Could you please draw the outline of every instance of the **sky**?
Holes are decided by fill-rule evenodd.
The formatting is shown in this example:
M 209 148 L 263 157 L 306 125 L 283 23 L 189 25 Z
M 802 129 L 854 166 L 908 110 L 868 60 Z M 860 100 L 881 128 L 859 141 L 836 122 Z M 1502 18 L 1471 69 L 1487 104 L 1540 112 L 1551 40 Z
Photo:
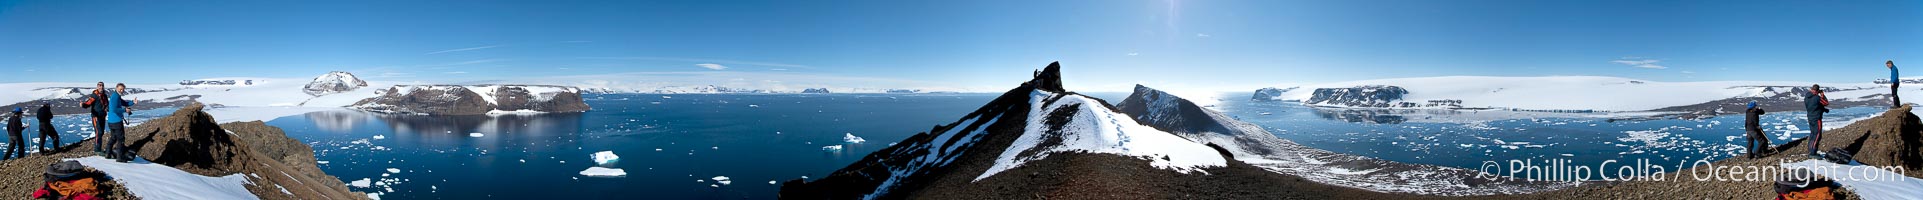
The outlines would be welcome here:
M 1134 84 L 1189 90 L 1240 91 L 1302 83 L 1431 76 L 1611 76 L 1660 81 L 1766 80 L 1770 81 L 1863 82 L 1888 76 L 1881 62 L 1895 59 L 1899 67 L 1923 65 L 1923 3 L 1915 1 L 1528 1 L 1488 0 L 1442 1 L 1410 0 L 1313 1 L 1265 0 L 1183 1 L 1179 0 L 945 1 L 357 1 L 0 1 L 0 82 L 91 82 L 166 83 L 210 77 L 312 77 L 331 71 L 349 71 L 371 80 L 452 83 L 537 77 L 654 76 L 701 85 L 705 74 L 739 80 L 775 76 L 788 83 L 829 82 L 879 88 L 940 88 L 997 92 L 1015 86 L 1049 62 L 1061 61 L 1067 88 L 1080 91 L 1129 91 Z

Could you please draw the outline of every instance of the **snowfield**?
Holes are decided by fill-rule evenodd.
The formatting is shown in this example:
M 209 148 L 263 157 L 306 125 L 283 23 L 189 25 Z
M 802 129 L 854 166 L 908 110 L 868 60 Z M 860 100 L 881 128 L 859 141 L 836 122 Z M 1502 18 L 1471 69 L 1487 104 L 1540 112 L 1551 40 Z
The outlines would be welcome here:
M 246 189 L 245 185 L 253 184 L 243 174 L 235 174 L 219 177 L 211 177 L 196 175 L 174 168 L 157 164 L 148 163 L 143 160 L 131 163 L 120 163 L 97 156 L 67 159 L 77 161 L 84 165 L 101 171 L 112 177 L 134 195 L 146 199 L 260 199 Z
M 1401 101 L 1421 104 L 1433 100 L 1461 100 L 1461 106 L 1472 108 L 1503 108 L 1535 110 L 1645 111 L 1674 106 L 1689 105 L 1736 97 L 1768 95 L 1760 89 L 1746 86 L 1808 86 L 1819 83 L 1782 81 L 1717 81 L 1695 82 L 1661 82 L 1615 77 L 1586 76 L 1508 77 L 1474 76 L 1447 76 L 1440 77 L 1403 78 L 1353 81 L 1303 85 L 1278 95 L 1275 100 L 1300 101 L 1309 99 L 1317 88 L 1348 88 L 1367 85 L 1385 85 L 1402 87 L 1410 92 Z M 1888 93 L 1887 86 L 1866 82 L 1860 83 L 1820 83 L 1826 87 L 1861 90 L 1834 92 L 1828 94 L 1831 99 L 1858 98 L 1870 95 Z M 1923 95 L 1923 90 L 1905 90 L 1904 96 Z

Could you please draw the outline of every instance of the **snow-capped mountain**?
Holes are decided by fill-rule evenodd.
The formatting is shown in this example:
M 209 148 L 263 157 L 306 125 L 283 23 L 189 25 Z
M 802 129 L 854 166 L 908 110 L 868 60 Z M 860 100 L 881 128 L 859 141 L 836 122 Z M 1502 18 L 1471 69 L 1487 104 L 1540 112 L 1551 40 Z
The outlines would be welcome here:
M 1574 183 L 1560 182 L 1533 182 L 1505 179 L 1491 180 L 1475 177 L 1479 172 L 1474 170 L 1430 165 L 1402 163 L 1311 148 L 1276 136 L 1257 125 L 1240 121 L 1168 93 L 1137 84 L 1134 92 L 1115 107 L 1142 124 L 1198 142 L 1219 145 L 1230 153 L 1235 160 L 1251 164 L 1273 172 L 1303 177 L 1316 182 L 1357 188 L 1377 192 L 1456 196 L 1529 193 L 1571 187 Z
M 558 86 L 528 85 L 397 85 L 384 90 L 377 91 L 378 96 L 367 98 L 348 106 L 350 108 L 378 112 L 447 115 L 470 115 L 498 113 L 582 112 L 590 109 L 580 96 L 580 90 L 572 87 Z
M 334 71 L 315 78 L 312 81 L 305 85 L 303 91 L 310 95 L 319 96 L 349 91 L 368 86 L 368 83 L 352 74 L 347 72 L 339 71 Z

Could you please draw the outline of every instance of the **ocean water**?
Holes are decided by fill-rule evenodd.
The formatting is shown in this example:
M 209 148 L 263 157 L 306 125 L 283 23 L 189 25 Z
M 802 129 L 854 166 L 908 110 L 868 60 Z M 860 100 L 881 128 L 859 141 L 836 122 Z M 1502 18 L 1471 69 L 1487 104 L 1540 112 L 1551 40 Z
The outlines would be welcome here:
M 824 95 L 760 95 L 714 94 L 640 95 L 586 95 L 594 110 L 586 113 L 457 117 L 373 114 L 354 111 L 331 111 L 279 118 L 268 123 L 315 147 L 321 169 L 350 183 L 364 180 L 365 187 L 349 186 L 354 191 L 381 193 L 382 199 L 555 199 L 572 198 L 603 199 L 774 199 L 779 185 L 769 184 L 808 176 L 817 178 L 859 160 L 862 156 L 940 124 L 951 123 L 994 98 L 998 94 Z M 589 177 L 578 173 L 596 165 L 590 154 L 610 150 L 621 158 L 607 167 L 623 169 L 625 177 Z M 847 133 L 868 140 L 857 144 L 845 143 Z M 822 147 L 843 144 L 840 151 L 822 151 Z M 713 179 L 718 176 L 729 177 L 729 185 Z

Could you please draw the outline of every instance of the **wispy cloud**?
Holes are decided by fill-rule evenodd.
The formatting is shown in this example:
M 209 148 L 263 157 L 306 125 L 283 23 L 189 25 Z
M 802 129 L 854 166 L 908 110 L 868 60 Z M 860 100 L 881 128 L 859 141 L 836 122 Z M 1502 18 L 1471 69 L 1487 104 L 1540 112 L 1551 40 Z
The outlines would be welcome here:
M 701 64 L 695 64 L 695 67 L 696 66 L 713 70 L 724 70 L 728 68 L 729 67 L 718 64 L 708 63 L 703 63 Z
M 1127 53 L 1124 55 L 1131 56 L 1136 56 L 1140 54 L 1138 53 L 1130 52 L 1132 53 Z
M 1614 63 L 1640 68 L 1653 69 L 1667 69 L 1666 66 L 1656 64 L 1663 61 L 1659 60 L 1653 59 L 1639 59 L 1635 57 L 1624 57 L 1626 58 L 1610 61 Z
M 1212 35 L 1201 33 L 1197 33 L 1196 36 L 1197 37 L 1207 38 L 1208 37 L 1212 37 Z
M 464 48 L 453 49 L 431 52 L 425 54 L 427 55 L 456 52 L 478 50 L 496 48 L 504 45 L 490 45 L 488 46 L 484 46 Z
M 414 77 L 413 73 L 391 72 L 383 72 L 385 73 L 380 73 L 376 76 L 374 77 L 381 78 L 393 78 L 410 77 Z
M 507 59 L 481 59 L 479 60 L 472 60 L 456 62 L 424 65 L 418 65 L 413 67 L 443 67 L 454 66 L 469 65 L 490 63 L 504 61 Z
M 661 57 L 578 57 L 582 59 L 600 59 L 623 60 L 639 60 L 664 61 L 705 63 L 739 65 L 744 65 L 770 67 L 789 68 L 812 69 L 817 68 L 805 65 L 782 63 L 754 61 L 733 60 L 721 59 L 689 58 Z

